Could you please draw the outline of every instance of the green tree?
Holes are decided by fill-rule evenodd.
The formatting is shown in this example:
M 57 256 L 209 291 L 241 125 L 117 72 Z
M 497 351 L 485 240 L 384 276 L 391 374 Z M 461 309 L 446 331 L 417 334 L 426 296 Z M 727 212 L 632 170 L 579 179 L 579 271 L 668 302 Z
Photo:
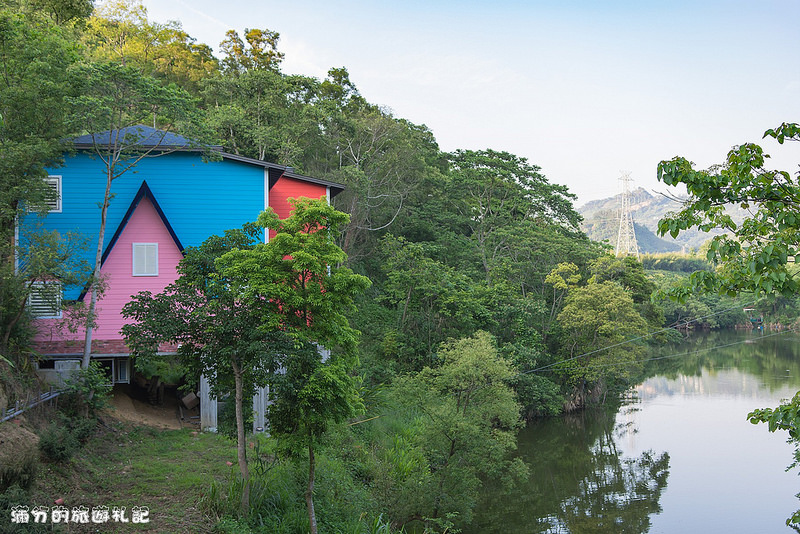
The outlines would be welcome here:
M 88 243 L 82 236 L 72 233 L 62 235 L 57 232 L 35 228 L 20 232 L 19 242 L 14 245 L 15 262 L 3 262 L 0 266 L 0 276 L 2 280 L 0 287 L 0 355 L 13 355 L 25 346 L 29 321 L 28 299 L 34 291 L 49 305 L 56 309 L 61 309 L 61 288 L 66 287 L 83 287 L 91 277 L 92 267 L 87 261 L 80 259 Z M 61 284 L 46 284 L 57 279 Z M 0 250 L 6 248 L 0 244 Z
M 71 66 L 78 60 L 77 50 L 59 27 L 40 17 L 11 12 L 7 9 L 0 9 L 0 67 L 3 75 L 0 79 L 0 176 L 0 229 L 2 241 L 7 245 L 12 243 L 16 219 L 28 210 L 39 211 L 45 209 L 50 189 L 44 181 L 47 166 L 58 166 L 63 160 L 64 146 L 61 139 L 68 133 L 66 97 L 75 93 L 74 79 L 70 75 Z M 13 261 L 13 247 L 4 246 L 0 259 L 3 263 Z
M 247 249 L 234 249 L 220 257 L 217 264 L 231 291 L 259 312 L 265 331 L 278 331 L 294 340 L 294 347 L 280 360 L 283 370 L 274 377 L 273 404 L 270 408 L 270 423 L 273 434 L 284 440 L 292 452 L 307 451 L 309 460 L 308 483 L 305 496 L 311 533 L 317 534 L 317 526 L 313 498 L 315 479 L 315 445 L 330 423 L 340 421 L 356 413 L 361 406 L 356 383 L 352 373 L 357 363 L 356 350 L 359 333 L 350 326 L 346 314 L 353 308 L 355 296 L 370 286 L 369 280 L 345 267 L 346 255 L 335 243 L 335 237 L 348 220 L 348 216 L 319 199 L 290 199 L 293 209 L 291 216 L 281 221 L 271 208 L 260 214 L 258 224 L 277 233 L 269 241 Z
M 573 408 L 584 407 L 590 393 L 599 394 L 600 390 L 594 386 L 608 386 L 609 382 L 627 378 L 641 363 L 637 361 L 643 355 L 643 346 L 638 343 L 625 342 L 647 331 L 647 324 L 636 310 L 632 298 L 620 285 L 610 281 L 604 281 L 577 288 L 571 291 L 562 310 L 557 317 L 563 330 L 561 344 L 565 359 L 556 368 L 565 377 L 567 385 L 573 389 Z
M 235 30 L 227 30 L 225 39 L 220 43 L 220 50 L 226 56 L 222 62 L 224 72 L 236 75 L 253 70 L 267 70 L 278 71 L 284 56 L 283 52 L 278 52 L 277 45 L 280 36 L 278 32 L 265 29 L 249 29 L 245 28 L 245 40 L 244 42 Z
M 15 8 L 12 4 L 5 4 L 0 10 L 0 142 L 0 354 L 9 356 L 10 345 L 25 346 L 31 331 L 25 328 L 27 299 L 35 284 L 59 276 L 68 284 L 80 283 L 80 267 L 70 253 L 80 243 L 64 235 L 42 234 L 36 235 L 15 235 L 16 221 L 23 217 L 34 218 L 33 212 L 45 213 L 53 191 L 45 181 L 47 174 L 45 168 L 58 166 L 63 160 L 64 145 L 61 138 L 68 133 L 66 98 L 75 92 L 75 84 L 70 72 L 78 57 L 78 51 L 67 30 L 37 13 Z
M 218 257 L 232 250 L 246 250 L 254 247 L 264 231 L 253 225 L 247 225 L 239 230 L 229 230 L 222 236 L 211 236 L 198 247 L 189 247 L 178 267 L 178 279 L 157 296 L 147 292 L 138 293 L 123 309 L 123 316 L 136 321 L 122 327 L 122 332 L 139 369 L 162 366 L 164 358 L 158 354 L 159 346 L 165 343 L 177 346 L 177 355 L 191 380 L 203 375 L 209 380 L 212 393 L 220 397 L 233 389 L 236 417 L 238 466 L 245 485 L 241 505 L 244 513 L 248 510 L 250 479 L 246 453 L 243 400 L 251 397 L 257 387 L 268 385 L 270 373 L 276 371 L 278 354 L 292 350 L 293 345 L 285 335 L 265 324 L 258 302 L 249 301 L 234 288 L 235 283 L 218 265 Z
M 656 290 L 656 284 L 649 278 L 642 265 L 637 259 L 630 256 L 618 257 L 607 254 L 601 256 L 590 262 L 589 268 L 595 281 L 603 281 L 608 280 L 616 282 L 628 291 L 640 315 L 647 320 L 650 327 L 655 328 L 662 327 L 664 320 L 663 310 L 654 303 L 651 298 Z
M 143 74 L 152 76 L 170 83 L 176 83 L 195 95 L 199 90 L 201 81 L 219 72 L 219 63 L 212 53 L 212 49 L 206 44 L 198 43 L 182 29 L 180 22 L 172 21 L 165 23 L 152 22 L 148 19 L 147 10 L 139 0 L 107 0 L 101 4 L 87 23 L 83 38 L 90 59 L 101 62 L 113 62 L 137 69 Z
M 230 73 L 208 79 L 204 84 L 203 93 L 208 114 L 207 123 L 217 134 L 230 152 L 237 154 L 287 165 L 298 165 L 307 139 L 315 136 L 318 125 L 309 111 L 308 101 L 315 85 L 313 80 L 300 76 L 287 76 L 270 69 L 251 69 L 234 75 Z
M 424 366 L 433 364 L 437 346 L 448 338 L 468 336 L 481 327 L 487 327 L 490 320 L 490 312 L 485 302 L 482 287 L 452 267 L 428 257 L 422 245 L 388 235 L 381 242 L 381 254 L 384 259 L 383 269 L 386 274 L 384 301 L 396 309 L 397 319 L 396 326 L 392 331 L 401 334 L 398 340 L 398 353 L 391 356 L 399 357 L 407 369 L 419 370 Z
M 417 443 L 427 459 L 431 476 L 423 480 L 425 485 L 417 490 L 417 509 L 410 519 L 422 519 L 436 522 L 457 513 L 458 522 L 469 523 L 483 477 L 512 478 L 525 473 L 524 464 L 508 459 L 508 452 L 516 447 L 516 432 L 520 424 L 520 407 L 508 382 L 514 373 L 510 363 L 499 356 L 492 337 L 487 332 L 478 332 L 474 336 L 443 344 L 439 352 L 442 364 L 436 368 L 427 367 L 416 375 L 399 378 L 394 389 L 398 402 L 408 407 L 418 418 L 415 424 Z
M 552 184 L 539 172 L 540 168 L 530 163 L 525 159 L 506 152 L 459 150 L 449 156 L 453 174 L 448 193 L 461 213 L 463 223 L 469 228 L 469 236 L 478 251 L 487 280 L 491 282 L 491 272 L 508 250 L 509 241 L 518 225 L 542 218 L 576 231 L 581 219 L 572 207 L 573 194 L 569 193 L 566 187 Z

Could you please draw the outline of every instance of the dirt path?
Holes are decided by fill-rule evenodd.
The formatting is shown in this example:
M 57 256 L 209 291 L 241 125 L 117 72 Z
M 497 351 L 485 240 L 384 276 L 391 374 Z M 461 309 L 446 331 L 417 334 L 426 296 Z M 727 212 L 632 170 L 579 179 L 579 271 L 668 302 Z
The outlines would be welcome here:
M 115 388 L 111 401 L 111 406 L 108 410 L 110 415 L 118 419 L 162 429 L 181 429 L 182 425 L 180 420 L 177 399 L 165 398 L 163 405 L 155 406 L 130 397 L 124 390 Z

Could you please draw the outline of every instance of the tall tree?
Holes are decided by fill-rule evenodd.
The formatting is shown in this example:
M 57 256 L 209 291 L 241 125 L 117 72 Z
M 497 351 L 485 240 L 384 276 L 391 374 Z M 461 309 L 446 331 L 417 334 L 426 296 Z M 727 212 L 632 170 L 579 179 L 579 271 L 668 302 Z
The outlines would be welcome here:
M 19 9 L 3 7 L 0 11 L 0 352 L 6 354 L 15 335 L 25 331 L 19 327 L 24 323 L 27 298 L 36 283 L 63 275 L 66 283 L 77 281 L 67 267 L 71 262 L 68 252 L 77 243 L 58 240 L 70 237 L 40 234 L 25 240 L 27 245 L 20 249 L 21 236 L 15 234 L 16 220 L 30 212 L 46 213 L 53 192 L 46 182 L 46 167 L 57 167 L 62 161 L 65 148 L 62 139 L 69 131 L 67 123 L 68 108 L 64 100 L 75 92 L 75 79 L 71 76 L 72 67 L 78 59 L 78 50 L 68 31 L 40 14 Z M 24 335 L 17 339 L 24 344 Z
M 641 364 L 638 360 L 643 353 L 644 346 L 627 341 L 647 330 L 647 324 L 637 311 L 629 294 L 619 285 L 610 281 L 593 283 L 571 290 L 563 309 L 557 317 L 563 331 L 562 338 L 563 361 L 557 368 L 573 391 L 572 409 L 584 408 L 591 393 L 598 394 L 614 380 L 627 378 Z
M 454 511 L 461 522 L 469 523 L 482 477 L 504 477 L 510 473 L 518 475 L 526 471 L 520 461 L 509 461 L 508 452 L 516 447 L 516 430 L 520 424 L 520 408 L 508 383 L 513 374 L 511 365 L 499 355 L 490 334 L 478 331 L 474 336 L 443 344 L 439 352 L 442 364 L 436 368 L 428 367 L 416 375 L 398 379 L 394 392 L 398 403 L 409 408 L 416 417 L 418 443 L 428 461 L 431 475 L 418 490 L 418 508 L 410 519 L 441 520 Z
M 254 70 L 268 70 L 277 71 L 284 57 L 283 53 L 277 50 L 278 41 L 280 36 L 278 32 L 267 29 L 246 29 L 244 42 L 235 30 L 227 30 L 225 39 L 220 43 L 220 50 L 225 56 L 222 62 L 222 66 L 225 72 L 234 75 Z
M 249 249 L 235 249 L 223 255 L 216 264 L 232 291 L 260 312 L 266 331 L 279 331 L 295 340 L 295 349 L 287 351 L 281 361 L 284 370 L 274 378 L 275 390 L 274 403 L 270 409 L 271 431 L 285 440 L 294 452 L 307 450 L 309 461 L 308 483 L 305 496 L 311 533 L 316 534 L 317 526 L 313 499 L 315 480 L 315 444 L 330 423 L 355 414 L 360 405 L 356 382 L 352 375 L 357 361 L 355 350 L 359 333 L 350 326 L 346 314 L 352 309 L 355 297 L 370 285 L 369 280 L 345 267 L 346 255 L 335 243 L 335 237 L 348 220 L 348 216 L 328 205 L 323 199 L 290 199 L 294 208 L 289 218 L 282 220 L 270 209 L 261 214 L 257 224 L 276 232 L 269 242 Z
M 162 155 L 172 149 L 188 147 L 191 142 L 186 141 L 186 147 L 165 147 L 168 134 L 174 131 L 185 131 L 198 123 L 194 102 L 186 92 L 174 86 L 164 87 L 155 79 L 144 75 L 135 68 L 109 63 L 81 65 L 76 74 L 84 81 L 80 95 L 70 99 L 74 129 L 87 132 L 91 150 L 100 162 L 106 177 L 106 187 L 100 203 L 100 213 L 94 269 L 94 280 L 91 286 L 82 367 L 88 368 L 91 352 L 92 333 L 95 322 L 95 312 L 99 291 L 100 269 L 105 235 L 107 211 L 112 198 L 112 182 L 132 169 L 144 158 Z M 154 123 L 160 129 L 153 131 L 140 125 Z M 194 128 L 195 139 L 201 138 L 200 131 Z
M 62 29 L 43 18 L 2 9 L 0 14 L 0 155 L 0 230 L 4 244 L 12 243 L 16 218 L 26 210 L 42 211 L 45 207 L 51 190 L 44 181 L 47 175 L 45 166 L 57 166 L 62 162 L 65 146 L 62 141 L 68 131 L 66 98 L 76 93 L 75 80 L 71 75 L 71 68 L 78 58 L 76 45 L 66 38 Z M 2 253 L 2 262 L 13 260 L 13 250 L 5 247 Z
M 310 112 L 308 101 L 317 82 L 301 76 L 286 76 L 270 69 L 254 69 L 233 76 L 229 73 L 205 81 L 203 93 L 208 113 L 208 123 L 217 133 L 228 150 L 233 153 L 287 165 L 297 165 L 302 163 L 301 156 L 307 139 L 315 136 L 318 124 Z
M 449 195 L 457 205 L 469 230 L 469 235 L 479 254 L 487 281 L 491 282 L 491 271 L 497 265 L 499 258 L 506 254 L 513 231 L 507 231 L 521 224 L 540 219 L 560 225 L 576 232 L 581 219 L 572 206 L 573 194 L 569 193 L 566 187 L 552 184 L 539 172 L 539 167 L 531 164 L 525 159 L 508 153 L 490 150 L 480 151 L 459 150 L 449 155 L 453 174 L 449 189 Z
M 246 452 L 243 400 L 251 397 L 257 387 L 268 385 L 271 373 L 277 371 L 279 354 L 293 352 L 293 346 L 288 337 L 278 330 L 267 328 L 257 302 L 249 301 L 232 288 L 232 280 L 218 267 L 217 259 L 228 251 L 253 249 L 264 231 L 251 223 L 240 230 L 229 230 L 222 236 L 211 236 L 198 247 L 189 247 L 178 267 L 178 279 L 157 296 L 147 292 L 138 293 L 123 309 L 123 315 L 135 321 L 122 329 L 126 341 L 140 368 L 163 360 L 158 354 L 159 345 L 165 343 L 176 345 L 178 357 L 188 376 L 194 379 L 202 375 L 208 378 L 212 393 L 220 397 L 233 389 L 237 434 L 237 459 L 244 486 L 241 505 L 244 512 L 248 510 L 250 481 Z

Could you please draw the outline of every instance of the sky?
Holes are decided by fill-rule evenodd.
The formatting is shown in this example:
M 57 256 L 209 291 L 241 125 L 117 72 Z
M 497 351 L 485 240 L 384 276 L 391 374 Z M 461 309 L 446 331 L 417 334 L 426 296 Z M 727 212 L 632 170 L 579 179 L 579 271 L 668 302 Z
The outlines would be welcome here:
M 800 53 L 796 45 L 800 0 L 604 0 L 501 0 L 485 1 L 403 0 L 288 0 L 144 0 L 151 21 L 179 20 L 188 34 L 217 51 L 227 29 L 266 28 L 280 33 L 279 50 L 285 53 L 282 72 L 324 78 L 331 67 L 347 67 L 351 80 L 368 101 L 391 110 L 395 116 L 430 128 L 443 151 L 491 149 L 513 153 L 540 167 L 550 182 L 565 185 L 578 197 L 577 205 L 620 193 L 622 172 L 629 173 L 634 186 L 653 192 L 671 191 L 656 179 L 657 162 L 680 155 L 702 168 L 722 162 L 731 147 L 747 142 L 762 142 L 773 167 L 795 172 L 800 162 L 800 146 L 783 146 L 761 138 L 765 130 L 786 122 L 800 122 Z

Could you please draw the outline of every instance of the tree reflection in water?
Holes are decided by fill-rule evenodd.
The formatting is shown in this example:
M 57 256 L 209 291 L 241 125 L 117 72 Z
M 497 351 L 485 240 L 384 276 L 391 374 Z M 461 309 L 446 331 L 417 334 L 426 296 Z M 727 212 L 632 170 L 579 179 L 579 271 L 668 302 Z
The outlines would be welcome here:
M 659 500 L 666 486 L 669 472 L 669 457 L 667 453 L 658 454 L 648 451 L 635 458 L 623 457 L 615 442 L 633 429 L 627 426 L 614 427 L 616 409 L 608 407 L 589 410 L 580 414 L 532 423 L 520 433 L 518 454 L 530 467 L 530 478 L 508 491 L 499 484 L 489 484 L 475 516 L 475 522 L 464 532 L 597 533 L 643 533 L 649 531 L 651 515 L 661 511 Z

